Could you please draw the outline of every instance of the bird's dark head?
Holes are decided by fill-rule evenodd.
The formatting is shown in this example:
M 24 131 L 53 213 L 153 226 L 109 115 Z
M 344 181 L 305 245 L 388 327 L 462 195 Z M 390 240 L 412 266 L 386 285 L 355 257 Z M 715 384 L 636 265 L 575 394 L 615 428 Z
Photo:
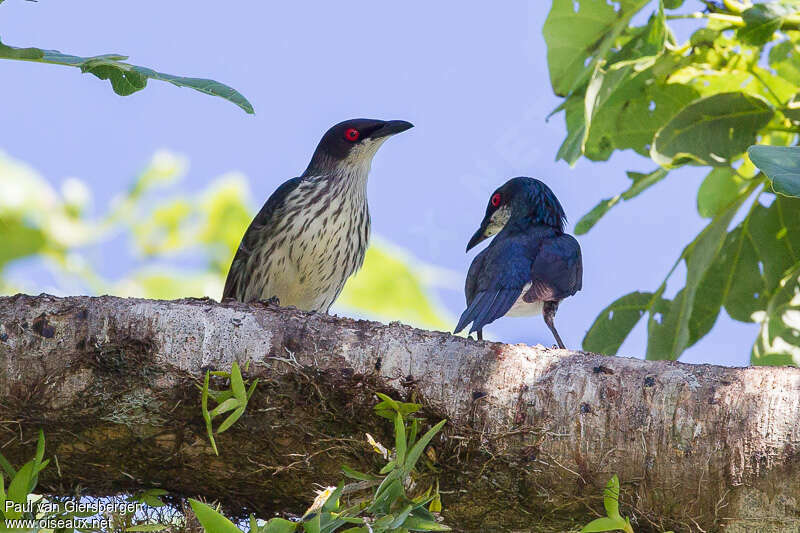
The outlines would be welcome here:
M 527 177 L 517 177 L 511 179 L 494 191 L 490 197 L 484 218 L 481 223 L 479 228 L 470 240 L 467 246 L 467 251 L 485 239 L 499 232 L 510 222 L 526 223 L 530 225 L 542 225 L 549 226 L 563 233 L 566 218 L 563 208 L 553 192 L 546 184 L 539 180 Z
M 310 163 L 304 175 L 324 174 L 343 164 L 357 166 L 364 165 L 368 167 L 377 150 L 386 139 L 391 136 L 409 129 L 414 126 L 409 122 L 398 120 L 385 121 L 372 119 L 351 119 L 335 125 L 324 134 L 317 147 Z

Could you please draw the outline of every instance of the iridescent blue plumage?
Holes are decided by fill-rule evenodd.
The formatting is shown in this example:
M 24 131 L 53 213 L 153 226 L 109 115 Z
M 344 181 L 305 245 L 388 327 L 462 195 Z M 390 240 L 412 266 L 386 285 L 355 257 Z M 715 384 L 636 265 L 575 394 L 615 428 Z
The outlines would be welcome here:
M 550 188 L 542 182 L 532 178 L 518 177 L 510 180 L 492 194 L 485 216 L 478 230 L 469 242 L 467 250 L 488 237 L 497 234 L 492 243 L 475 257 L 468 273 L 465 286 L 467 305 L 454 331 L 458 332 L 471 323 L 470 333 L 475 332 L 482 338 L 482 327 L 503 316 L 519 316 L 543 313 L 545 321 L 553 333 L 560 347 L 564 347 L 553 322 L 559 302 L 580 290 L 582 282 L 582 263 L 580 246 L 572 236 L 564 233 L 565 213 L 560 203 Z

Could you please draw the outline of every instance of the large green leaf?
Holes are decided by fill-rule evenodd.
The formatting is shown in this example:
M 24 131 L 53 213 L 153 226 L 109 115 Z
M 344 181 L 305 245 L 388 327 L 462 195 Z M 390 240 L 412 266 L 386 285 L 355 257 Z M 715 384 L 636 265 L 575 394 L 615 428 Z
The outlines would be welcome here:
M 697 211 L 703 218 L 713 218 L 747 189 L 746 180 L 741 177 L 731 167 L 719 167 L 711 170 L 699 188 L 697 196 Z
M 752 162 L 772 180 L 772 187 L 775 192 L 784 195 L 800 198 L 800 147 L 794 147 L 756 145 L 749 148 L 748 153 Z
M 664 167 L 675 167 L 690 161 L 706 165 L 717 166 L 728 164 L 743 153 L 755 141 L 759 130 L 768 124 L 774 113 L 772 107 L 761 98 L 736 92 L 729 92 L 712 95 L 693 102 L 684 108 L 656 133 L 650 153 L 652 159 Z
M 621 193 L 611 198 L 602 200 L 589 212 L 578 221 L 575 227 L 575 233 L 579 235 L 587 233 L 609 210 L 621 200 L 630 200 L 651 186 L 657 183 L 666 177 L 668 171 L 662 168 L 658 168 L 653 172 L 646 174 L 631 171 L 627 171 L 627 175 L 633 182 L 629 188 Z
M 223 515 L 208 505 L 196 500 L 190 498 L 189 502 L 192 510 L 207 533 L 242 533 L 240 529 Z
M 727 236 L 727 228 L 745 198 L 743 195 L 719 215 L 713 219 L 691 244 L 687 246 L 682 255 L 686 262 L 687 271 L 685 287 L 679 291 L 672 301 L 662 300 L 651 309 L 648 325 L 647 359 L 661 359 L 676 360 L 691 343 L 690 320 L 697 290 L 701 281 L 714 261 Z
M 613 42 L 608 34 L 617 34 L 623 30 L 632 16 L 647 4 L 649 0 L 620 0 L 618 10 L 604 0 L 554 0 L 543 28 L 543 34 L 548 47 L 548 62 L 552 87 L 555 93 L 560 96 L 565 96 L 581 85 L 591 74 L 591 70 L 587 66 L 587 62 L 603 58 Z
M 752 45 L 763 45 L 772 39 L 773 35 L 781 26 L 785 18 L 795 13 L 795 9 L 783 3 L 777 2 L 769 2 L 754 5 L 743 11 L 742 16 L 745 26 L 737 29 L 737 36 L 742 42 Z
M 690 344 L 694 343 L 711 330 L 723 305 L 731 317 L 737 320 L 748 322 L 754 321 L 753 314 L 765 307 L 767 290 L 765 281 L 759 270 L 759 259 L 748 230 L 750 221 L 749 217 L 728 234 L 720 252 L 698 287 L 690 321 Z
M 770 49 L 768 58 L 770 67 L 776 71 L 778 75 L 797 86 L 800 85 L 800 45 L 800 32 L 794 32 L 789 38 L 776 44 Z
M 751 241 L 756 250 L 767 286 L 769 293 L 775 290 L 787 271 L 800 260 L 800 199 L 768 195 L 766 197 L 774 199 L 768 208 L 761 204 L 755 205 L 749 217 L 748 231 L 751 237 Z
M 76 67 L 85 73 L 90 73 L 103 80 L 109 80 L 115 93 L 126 96 L 145 88 L 148 78 L 168 82 L 180 87 L 187 87 L 203 93 L 223 98 L 235 104 L 250 114 L 254 113 L 253 107 L 245 97 L 233 88 L 219 82 L 208 79 L 183 77 L 158 72 L 149 68 L 133 65 L 123 62 L 128 56 L 116 54 L 109 54 L 87 57 L 82 57 L 65 54 L 55 50 L 48 50 L 37 48 L 17 48 L 0 43 L 0 58 L 29 61 Z
M 584 136 L 586 125 L 584 116 L 585 110 L 584 96 L 582 93 L 570 96 L 563 105 L 567 132 L 567 136 L 558 150 L 556 158 L 563 160 L 572 166 L 576 163 L 583 153 L 582 149 L 584 142 Z
M 624 341 L 644 314 L 650 307 L 657 296 L 648 292 L 633 292 L 618 299 L 599 313 L 582 342 L 583 349 L 587 351 L 609 355 L 615 355 Z
M 662 71 L 669 71 L 674 65 L 674 57 L 665 55 L 650 67 L 640 71 L 631 71 L 629 77 L 617 87 L 601 107 L 595 109 L 591 124 L 591 128 L 583 144 L 583 153 L 591 160 L 607 160 L 614 150 L 632 149 L 643 155 L 647 155 L 656 132 L 662 127 L 685 106 L 696 99 L 698 94 L 695 89 L 687 85 L 665 83 L 662 76 L 656 73 Z
M 800 262 L 779 282 L 778 289 L 769 301 L 759 334 L 752 351 L 751 358 L 751 363 L 755 365 L 800 365 Z
M 586 144 L 591 135 L 593 118 L 605 105 L 623 104 L 630 101 L 631 88 L 625 89 L 628 84 L 636 85 L 632 92 L 639 92 L 645 90 L 645 80 L 652 78 L 652 73 L 646 72 L 656 63 L 657 57 L 664 49 L 666 37 L 666 28 L 662 7 L 651 17 L 648 25 L 640 29 L 639 34 L 626 44 L 620 51 L 610 58 L 613 63 L 606 67 L 598 63 L 586 89 L 584 114 L 585 124 L 582 150 L 586 152 Z

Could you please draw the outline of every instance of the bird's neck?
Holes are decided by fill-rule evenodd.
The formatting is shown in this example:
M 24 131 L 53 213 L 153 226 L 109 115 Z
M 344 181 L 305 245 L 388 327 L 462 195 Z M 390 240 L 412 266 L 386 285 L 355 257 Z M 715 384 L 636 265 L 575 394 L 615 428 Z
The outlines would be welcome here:
M 508 233 L 531 233 L 552 234 L 558 234 L 562 233 L 560 229 L 547 224 L 545 224 L 529 215 L 525 215 L 526 216 L 513 217 L 507 222 L 503 230 Z

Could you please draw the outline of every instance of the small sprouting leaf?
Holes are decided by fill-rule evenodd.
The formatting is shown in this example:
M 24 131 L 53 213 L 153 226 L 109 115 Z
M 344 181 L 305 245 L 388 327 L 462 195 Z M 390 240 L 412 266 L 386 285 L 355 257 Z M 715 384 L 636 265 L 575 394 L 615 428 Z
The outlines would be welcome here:
M 35 465 L 34 461 L 29 461 L 23 465 L 11 481 L 8 490 L 8 498 L 13 501 L 19 503 L 24 503 L 27 499 L 27 497 L 30 492 L 34 476 Z
M 442 511 L 442 507 L 441 498 L 439 491 L 439 483 L 437 479 L 433 497 L 428 508 L 429 512 L 437 512 L 437 513 Z
M 0 452 L 0 466 L 6 473 L 11 479 L 16 475 L 17 471 L 5 457 Z
M 235 409 L 240 406 L 241 402 L 238 398 L 229 398 L 220 404 L 216 407 L 209 413 L 212 418 L 224 413 Z
M 227 419 L 223 421 L 217 429 L 216 432 L 218 434 L 222 433 L 228 429 L 241 417 L 245 410 L 245 406 L 243 404 L 233 412 Z
M 395 446 L 396 460 L 399 464 L 403 463 L 405 457 L 407 444 L 405 432 L 405 425 L 402 417 L 399 412 L 395 414 Z
M 258 384 L 259 380 L 257 377 L 253 382 L 248 389 L 247 394 L 247 400 L 249 401 L 253 394 Z
M 35 453 L 34 461 L 37 465 L 41 463 L 44 455 L 45 447 L 45 440 L 44 435 L 42 429 L 40 429 L 38 434 L 36 454 Z
M 144 492 L 131 499 L 134 501 L 138 501 L 144 503 L 149 506 L 155 508 L 162 507 L 166 504 L 159 497 L 168 494 L 168 491 L 161 489 L 150 489 Z
M 219 455 L 213 434 L 212 419 L 208 409 L 209 383 L 210 377 L 210 373 L 207 371 L 205 375 L 201 396 L 201 410 L 205 423 L 209 440 L 215 455 Z
M 329 494 L 322 507 L 322 512 L 334 512 L 338 510 L 339 506 L 339 500 L 343 491 L 344 487 L 344 482 L 340 482 L 336 489 Z
M 242 533 L 241 530 L 223 515 L 209 506 L 199 501 L 190 498 L 189 501 L 192 509 L 204 529 L 209 533 Z
M 414 445 L 408 453 L 402 468 L 407 472 L 410 472 L 414 467 L 425 448 L 433 438 L 442 428 L 446 424 L 446 420 L 442 420 L 422 436 Z
M 298 524 L 281 518 L 274 518 L 269 520 L 262 530 L 263 533 L 292 533 L 296 531 Z
M 342 465 L 342 471 L 345 476 L 349 478 L 364 481 L 371 481 L 379 478 L 371 474 L 361 472 L 353 469 L 346 465 Z
M 403 527 L 411 531 L 450 531 L 451 529 L 447 526 L 433 521 L 421 519 L 410 515 L 404 522 Z
M 782 195 L 800 198 L 800 147 L 755 145 L 748 148 L 748 154 L 753 163 L 772 180 L 772 187 L 774 191 Z
M 389 462 L 378 472 L 382 475 L 388 474 L 390 472 L 394 469 L 397 463 L 393 460 Z
M 620 485 L 618 477 L 615 473 L 607 483 L 607 484 L 604 490 L 604 507 L 608 517 L 613 519 L 620 518 L 619 507 L 619 503 Z
M 234 397 L 238 399 L 241 403 L 246 403 L 247 395 L 241 372 L 237 362 L 233 362 L 230 374 L 231 387 Z
M 619 517 L 615 519 L 607 517 L 602 517 L 592 521 L 581 529 L 580 533 L 601 533 L 603 532 L 625 530 L 626 525 L 625 520 Z

